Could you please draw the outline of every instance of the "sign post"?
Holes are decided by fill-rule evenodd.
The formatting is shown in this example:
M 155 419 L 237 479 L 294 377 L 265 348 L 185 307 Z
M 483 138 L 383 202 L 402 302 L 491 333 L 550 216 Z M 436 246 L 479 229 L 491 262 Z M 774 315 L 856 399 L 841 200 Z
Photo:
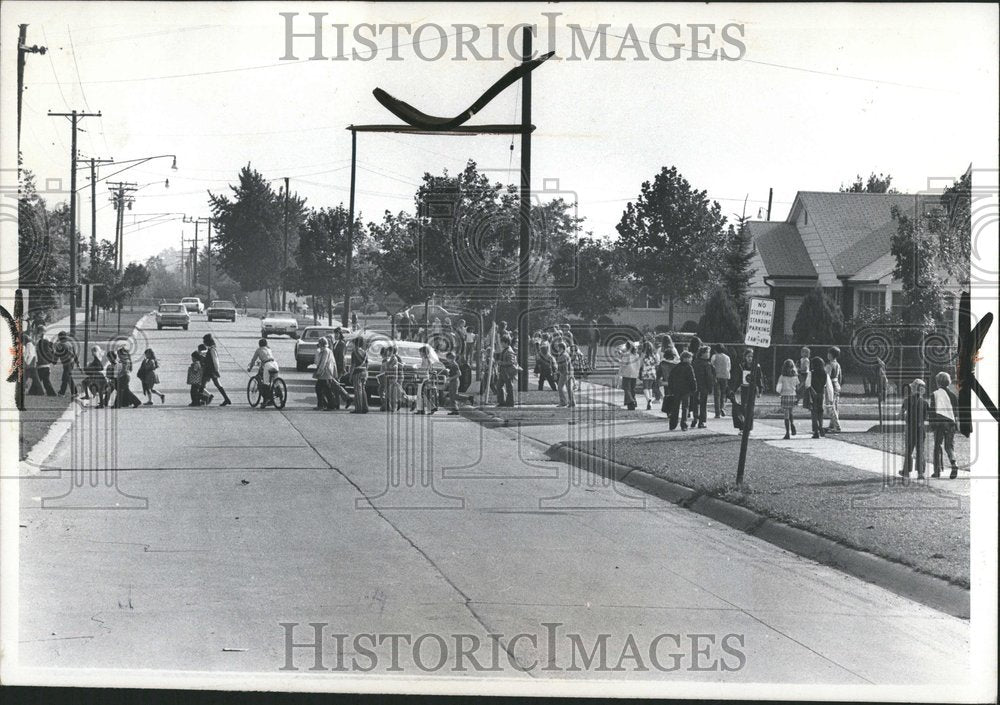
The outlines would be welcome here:
M 391 328 L 391 337 L 394 341 L 396 337 L 395 327 L 396 314 L 401 310 L 405 303 L 399 295 L 391 291 L 384 301 L 384 306 L 386 311 L 390 318 Z
M 760 372 L 757 355 L 758 349 L 770 347 L 775 303 L 774 299 L 751 297 L 748 309 L 747 324 L 744 344 L 753 348 L 753 353 L 749 378 L 749 388 L 745 407 L 739 458 L 736 479 L 737 486 L 742 486 L 749 438 L 754 416 L 755 401 Z

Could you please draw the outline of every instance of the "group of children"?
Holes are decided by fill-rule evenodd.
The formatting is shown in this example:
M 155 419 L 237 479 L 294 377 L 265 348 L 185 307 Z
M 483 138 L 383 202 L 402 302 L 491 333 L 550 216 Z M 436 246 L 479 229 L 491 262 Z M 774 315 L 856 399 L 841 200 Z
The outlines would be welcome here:
M 946 453 L 952 469 L 948 479 L 955 479 L 959 473 L 954 453 L 954 436 L 957 429 L 957 416 L 958 400 L 954 392 L 950 390 L 951 380 L 949 373 L 939 372 L 935 377 L 936 388 L 927 401 L 926 395 L 926 383 L 920 378 L 902 388 L 903 401 L 902 412 L 904 423 L 904 467 L 898 474 L 905 478 L 911 474 L 915 455 L 918 478 L 925 479 L 925 445 L 928 428 L 933 431 L 933 471 L 931 477 L 940 478 Z
M 111 396 L 114 392 L 114 407 L 123 408 L 127 406 L 134 408 L 144 404 L 130 389 L 129 381 L 133 365 L 125 345 L 120 346 L 117 350 L 111 349 L 105 354 L 98 344 L 90 348 L 91 357 L 84 368 L 84 393 L 86 398 L 93 397 L 97 402 L 97 407 L 102 408 L 111 405 Z M 159 363 L 152 348 L 147 348 L 144 352 L 143 357 L 136 375 L 140 380 L 142 392 L 146 399 L 144 405 L 153 405 L 152 397 L 157 395 L 162 405 L 165 401 L 165 395 L 154 388 L 159 381 L 156 371 L 159 367 Z
M 558 391 L 559 397 L 558 407 L 576 407 L 574 393 L 580 389 L 580 379 L 587 375 L 587 364 L 576 343 L 568 343 L 560 337 L 550 344 L 546 335 L 539 342 L 534 370 L 538 377 L 538 391 L 542 390 L 547 381 L 552 391 Z
M 800 402 L 810 411 L 812 427 L 812 438 L 817 439 L 825 436 L 828 432 L 837 433 L 841 431 L 839 420 L 839 401 L 843 378 L 843 371 L 839 362 L 840 350 L 835 346 L 828 350 L 826 363 L 821 356 L 812 356 L 809 347 L 802 347 L 798 366 L 793 359 L 785 359 L 775 388 L 780 397 L 780 407 L 783 413 L 786 432 L 784 438 L 788 439 L 796 433 L 793 411 Z M 824 428 L 823 423 L 825 412 L 830 418 L 830 427 Z

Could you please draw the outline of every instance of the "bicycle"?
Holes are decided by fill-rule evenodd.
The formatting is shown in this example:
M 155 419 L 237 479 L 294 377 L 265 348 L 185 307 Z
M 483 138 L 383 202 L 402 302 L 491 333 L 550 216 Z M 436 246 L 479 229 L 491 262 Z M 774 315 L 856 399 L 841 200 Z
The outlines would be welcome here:
M 248 402 L 252 408 L 256 408 L 262 401 L 263 396 L 261 386 L 263 383 L 263 370 L 259 368 L 257 372 L 252 375 L 248 381 L 247 388 L 247 396 Z M 276 375 L 270 384 L 271 396 L 271 402 L 276 409 L 280 410 L 284 408 L 287 400 L 287 386 L 285 382 L 281 377 Z

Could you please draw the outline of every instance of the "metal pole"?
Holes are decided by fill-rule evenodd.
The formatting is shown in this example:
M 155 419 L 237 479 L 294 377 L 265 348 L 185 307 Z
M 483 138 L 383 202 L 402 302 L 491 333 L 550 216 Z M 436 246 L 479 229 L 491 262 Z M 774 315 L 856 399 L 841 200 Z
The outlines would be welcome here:
M 96 173 L 95 158 L 90 158 L 91 184 L 91 196 L 92 204 L 91 223 L 92 227 L 91 236 L 90 259 L 91 262 L 89 279 L 91 283 L 95 282 L 97 245 L 96 216 Z M 85 318 L 89 322 L 91 315 L 91 310 L 88 302 Z
M 210 217 L 207 221 L 207 250 L 206 257 L 207 261 L 206 265 L 207 287 L 207 299 L 206 304 L 210 306 L 212 297 L 211 292 L 211 276 L 212 272 L 211 255 L 211 236 L 212 220 Z
M 289 177 L 284 178 L 285 189 L 283 227 L 283 249 L 282 272 L 282 310 L 286 310 L 286 294 L 284 277 L 287 267 L 288 233 L 288 219 L 289 197 Z
M 528 312 L 529 308 L 530 240 L 530 213 L 531 119 L 531 73 L 529 70 L 522 79 L 521 143 L 520 222 L 518 288 L 518 346 L 517 353 L 520 370 L 518 374 L 518 390 L 525 393 L 528 389 L 528 344 L 529 330 Z M 523 27 L 522 62 L 528 62 L 532 53 L 532 36 L 530 27 Z
M 741 486 L 743 482 L 746 458 L 751 427 L 753 420 L 756 393 L 759 382 L 758 380 L 757 347 L 753 347 L 753 352 L 751 364 L 750 387 L 747 404 L 744 410 L 744 419 L 736 481 L 737 486 Z
M 70 336 L 75 338 L 76 330 L 76 301 L 77 267 L 76 205 L 77 119 L 77 112 L 73 110 L 71 118 L 71 155 L 70 164 L 71 168 L 70 189 L 70 231 L 69 235 L 70 247 L 69 259 L 70 293 Z
M 83 353 L 84 363 L 85 367 L 89 360 L 87 356 L 89 353 L 89 330 L 91 298 L 91 285 L 89 284 L 84 285 L 84 295 L 85 311 L 87 312 L 84 318 L 84 338 Z
M 349 219 L 347 251 L 345 261 L 346 274 L 345 283 L 345 297 L 341 323 L 346 328 L 349 323 L 350 317 L 352 282 L 352 257 L 354 237 L 356 166 L 356 132 L 352 127 L 351 132 L 352 147 L 351 152 L 351 175 L 349 201 Z
M 193 264 L 192 289 L 196 291 L 197 289 L 197 269 L 198 247 L 198 237 L 199 221 L 197 218 L 194 223 L 195 227 L 194 247 L 193 254 Z

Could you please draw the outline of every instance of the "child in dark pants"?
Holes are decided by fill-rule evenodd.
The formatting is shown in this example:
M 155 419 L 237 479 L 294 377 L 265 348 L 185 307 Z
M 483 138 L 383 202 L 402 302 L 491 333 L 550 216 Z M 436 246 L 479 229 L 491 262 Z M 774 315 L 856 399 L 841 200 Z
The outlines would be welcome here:
M 926 423 L 929 411 L 929 407 L 924 395 L 926 386 L 922 379 L 916 379 L 910 384 L 911 392 L 909 396 L 904 402 L 905 430 L 904 468 L 898 474 L 903 477 L 908 477 L 912 469 L 915 454 L 918 478 L 924 479 L 926 463 L 925 459 Z
M 695 416 L 698 423 L 698 428 L 706 428 L 708 397 L 713 392 L 716 382 L 714 368 L 710 362 L 711 350 L 709 346 L 703 344 L 698 351 L 698 357 L 693 363 L 697 386 Z
M 213 395 L 207 394 L 204 389 L 203 368 L 202 364 L 203 356 L 198 350 L 191 353 L 192 361 L 187 370 L 187 382 L 190 387 L 190 394 L 191 402 L 188 406 L 197 406 L 206 405 L 211 402 Z
M 816 355 L 811 359 L 807 389 L 807 392 L 812 423 L 812 438 L 817 439 L 826 435 L 826 431 L 823 427 L 823 413 L 826 394 L 829 379 L 822 358 Z
M 930 397 L 930 413 L 929 417 L 930 425 L 933 430 L 933 472 L 932 477 L 940 477 L 945 453 L 947 454 L 951 468 L 950 479 L 955 479 L 959 473 L 954 453 L 954 436 L 957 425 L 957 397 L 949 388 L 951 381 L 950 375 L 945 372 L 939 372 L 935 378 L 937 388 Z
M 687 419 L 691 397 L 698 392 L 697 380 L 691 362 L 693 355 L 688 351 L 684 351 L 680 357 L 680 363 L 671 370 L 668 386 L 670 393 L 674 397 L 669 414 L 669 426 L 671 430 L 676 428 L 678 421 L 678 411 L 680 411 L 679 419 L 682 430 L 687 431 Z

